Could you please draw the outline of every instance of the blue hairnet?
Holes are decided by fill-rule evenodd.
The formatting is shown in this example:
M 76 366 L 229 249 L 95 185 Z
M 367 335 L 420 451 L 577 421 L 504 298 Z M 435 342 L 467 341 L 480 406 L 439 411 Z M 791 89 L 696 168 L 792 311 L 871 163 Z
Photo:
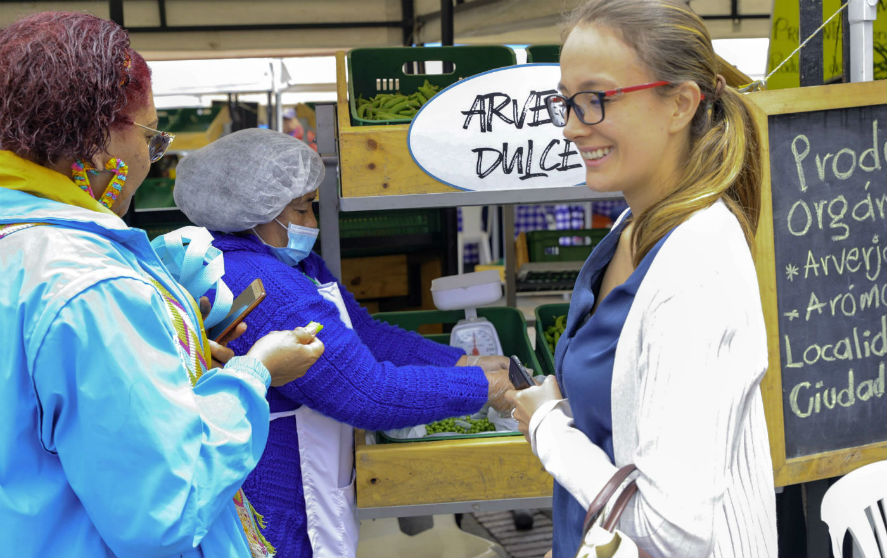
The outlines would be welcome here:
M 177 166 L 174 198 L 177 205 L 193 224 L 222 232 L 235 232 L 247 230 L 257 225 L 270 222 L 294 199 L 316 190 L 324 177 L 324 165 L 319 155 L 305 143 L 286 134 L 266 129 L 250 128 L 231 133 L 184 157 Z

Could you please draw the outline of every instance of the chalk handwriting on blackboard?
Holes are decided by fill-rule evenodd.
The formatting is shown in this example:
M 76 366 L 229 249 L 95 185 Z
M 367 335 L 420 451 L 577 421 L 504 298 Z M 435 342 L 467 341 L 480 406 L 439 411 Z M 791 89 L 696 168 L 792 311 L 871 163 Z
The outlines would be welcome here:
M 470 149 L 476 156 L 476 175 L 482 179 L 492 175 L 498 168 L 506 175 L 516 172 L 520 180 L 524 180 L 548 176 L 552 172 L 561 172 L 583 166 L 580 162 L 571 163 L 569 158 L 579 155 L 569 140 L 554 138 L 541 148 L 530 139 L 523 145 L 516 146 L 504 141 L 500 146 L 481 146 Z M 494 92 L 477 95 L 469 108 L 460 112 L 465 116 L 462 128 L 468 131 L 474 122 L 482 134 L 492 132 L 495 120 L 517 129 L 547 125 L 552 126 L 545 103 L 545 98 L 558 92 L 554 90 L 536 91 L 532 90 L 520 106 L 518 100 L 503 92 Z
M 880 441 L 887 437 L 887 399 L 885 395 L 885 362 L 887 355 L 887 159 L 887 141 L 884 130 L 887 111 L 881 106 L 770 116 L 770 146 L 777 295 L 787 458 Z

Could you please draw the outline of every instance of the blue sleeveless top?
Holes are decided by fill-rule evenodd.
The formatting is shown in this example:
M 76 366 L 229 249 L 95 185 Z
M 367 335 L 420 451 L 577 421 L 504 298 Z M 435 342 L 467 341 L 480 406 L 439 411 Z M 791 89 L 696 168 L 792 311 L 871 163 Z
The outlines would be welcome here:
M 601 286 L 603 275 L 614 255 L 620 237 L 631 213 L 621 220 L 594 249 L 579 273 L 572 295 L 565 329 L 558 342 L 555 353 L 555 371 L 562 393 L 569 401 L 575 424 L 591 441 L 604 450 L 612 462 L 614 458 L 612 435 L 611 404 L 611 386 L 615 352 L 622 328 L 637 291 L 650 265 L 670 232 L 657 242 L 623 284 L 615 287 L 599 304 L 595 312 L 591 314 Z M 571 494 L 555 481 L 553 496 L 553 557 L 574 557 L 581 541 L 581 531 L 586 511 Z

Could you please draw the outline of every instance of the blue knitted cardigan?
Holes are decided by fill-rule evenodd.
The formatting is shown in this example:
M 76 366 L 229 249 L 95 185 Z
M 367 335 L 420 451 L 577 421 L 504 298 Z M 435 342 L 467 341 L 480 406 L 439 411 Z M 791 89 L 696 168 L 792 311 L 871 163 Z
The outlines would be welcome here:
M 354 328 L 350 331 L 340 320 L 337 308 L 318 294 L 313 278 L 322 283 L 336 280 L 318 255 L 313 253 L 294 268 L 281 263 L 265 245 L 253 236 L 214 233 L 215 246 L 224 252 L 225 272 L 223 280 L 237 294 L 257 277 L 262 279 L 267 294 L 265 299 L 246 319 L 248 331 L 229 346 L 239 355 L 245 353 L 254 342 L 268 332 L 302 326 L 313 320 L 325 326 L 318 336 L 325 345 L 325 352 L 303 377 L 283 386 L 269 389 L 268 397 L 272 413 L 293 409 L 303 404 L 327 416 L 362 429 L 379 430 L 403 427 L 478 411 L 487 400 L 488 383 L 480 367 L 453 367 L 463 351 L 424 339 L 421 335 L 373 319 L 340 282 L 339 287 Z M 262 458 L 243 486 L 249 500 L 265 518 L 267 527 L 263 533 L 276 549 L 279 557 L 311 557 L 312 552 L 307 533 L 305 508 L 295 420 L 272 421 L 267 444 Z

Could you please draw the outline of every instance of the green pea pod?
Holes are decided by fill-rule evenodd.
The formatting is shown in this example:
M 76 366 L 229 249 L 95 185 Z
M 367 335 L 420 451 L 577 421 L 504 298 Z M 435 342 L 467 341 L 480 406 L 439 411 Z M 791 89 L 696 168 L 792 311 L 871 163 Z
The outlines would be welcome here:
M 378 110 L 375 115 L 375 120 L 399 120 L 403 118 L 402 116 L 383 110 Z
M 382 104 L 382 108 L 388 110 L 392 109 L 396 105 L 400 103 L 402 99 L 402 97 L 398 95 L 392 95 Z M 394 112 L 396 111 L 391 111 Z
M 395 104 L 390 107 L 386 109 L 393 113 L 400 113 L 403 109 L 408 108 L 408 100 L 404 99 Z

